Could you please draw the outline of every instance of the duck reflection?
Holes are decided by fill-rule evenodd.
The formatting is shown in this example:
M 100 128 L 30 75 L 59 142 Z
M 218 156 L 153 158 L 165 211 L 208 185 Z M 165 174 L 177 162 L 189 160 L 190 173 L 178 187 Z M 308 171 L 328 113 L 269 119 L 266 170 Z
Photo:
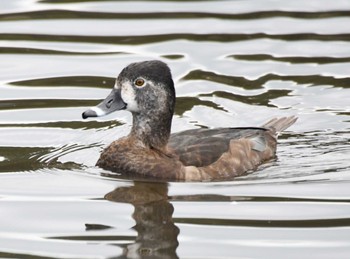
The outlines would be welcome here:
M 126 246 L 122 256 L 124 258 L 178 258 L 176 251 L 178 244 L 177 237 L 179 233 L 179 229 L 175 225 L 173 221 L 172 216 L 174 209 L 168 200 L 168 187 L 167 183 L 134 182 L 134 186 L 122 187 L 118 187 L 113 191 L 105 195 L 105 199 L 115 202 L 131 203 L 135 209 L 133 214 L 136 224 L 133 228 L 137 231 L 138 234 L 134 243 Z

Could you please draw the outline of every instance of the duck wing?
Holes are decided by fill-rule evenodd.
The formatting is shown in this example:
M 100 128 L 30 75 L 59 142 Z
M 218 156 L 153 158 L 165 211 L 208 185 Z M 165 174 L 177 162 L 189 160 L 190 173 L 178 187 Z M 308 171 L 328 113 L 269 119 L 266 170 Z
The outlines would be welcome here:
M 209 165 L 220 159 L 221 155 L 229 150 L 230 142 L 231 140 L 240 139 L 250 139 L 253 143 L 253 149 L 260 151 L 265 150 L 268 144 L 266 140 L 266 134 L 269 130 L 265 128 L 253 127 L 247 127 L 243 128 L 227 128 L 205 129 L 194 129 L 172 134 L 169 140 L 169 147 L 179 156 L 179 160 L 186 166 L 192 166 L 201 167 Z M 272 136 L 275 133 L 270 132 Z

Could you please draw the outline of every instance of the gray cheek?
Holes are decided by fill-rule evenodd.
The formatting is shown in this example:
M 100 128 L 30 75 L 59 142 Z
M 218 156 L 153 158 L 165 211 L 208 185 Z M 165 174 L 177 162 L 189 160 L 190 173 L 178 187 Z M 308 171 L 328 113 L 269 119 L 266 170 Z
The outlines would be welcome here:
M 129 86 L 122 87 L 121 96 L 122 100 L 127 104 L 127 106 L 126 110 L 133 112 L 138 112 L 139 110 L 139 108 L 136 99 L 136 95 L 134 90 L 131 85 L 127 85 Z

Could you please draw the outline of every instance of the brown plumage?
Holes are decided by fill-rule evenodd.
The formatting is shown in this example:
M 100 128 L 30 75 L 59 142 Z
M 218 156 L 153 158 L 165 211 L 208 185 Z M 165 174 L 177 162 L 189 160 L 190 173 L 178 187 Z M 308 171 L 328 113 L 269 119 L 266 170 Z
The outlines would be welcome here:
M 174 180 L 181 181 L 202 181 L 230 179 L 256 169 L 258 165 L 275 157 L 277 140 L 277 134 L 292 125 L 298 119 L 293 116 L 270 120 L 261 127 L 202 129 L 188 130 L 170 135 L 171 123 L 175 102 L 175 91 L 169 68 L 162 62 L 156 60 L 130 64 L 118 76 L 115 87 L 107 98 L 97 106 L 83 113 L 84 118 L 104 115 L 116 110 L 125 109 L 129 110 L 133 116 L 133 125 L 129 135 L 113 142 L 102 152 L 96 166 L 119 173 L 123 176 L 127 177 L 131 176 L 152 179 Z

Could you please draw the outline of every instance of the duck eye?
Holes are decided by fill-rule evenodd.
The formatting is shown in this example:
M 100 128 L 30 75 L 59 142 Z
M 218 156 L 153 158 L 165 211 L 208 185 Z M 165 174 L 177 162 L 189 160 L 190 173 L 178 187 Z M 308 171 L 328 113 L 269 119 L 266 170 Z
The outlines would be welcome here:
M 135 84 L 137 87 L 141 87 L 144 86 L 145 82 L 143 79 L 140 78 L 135 80 Z

